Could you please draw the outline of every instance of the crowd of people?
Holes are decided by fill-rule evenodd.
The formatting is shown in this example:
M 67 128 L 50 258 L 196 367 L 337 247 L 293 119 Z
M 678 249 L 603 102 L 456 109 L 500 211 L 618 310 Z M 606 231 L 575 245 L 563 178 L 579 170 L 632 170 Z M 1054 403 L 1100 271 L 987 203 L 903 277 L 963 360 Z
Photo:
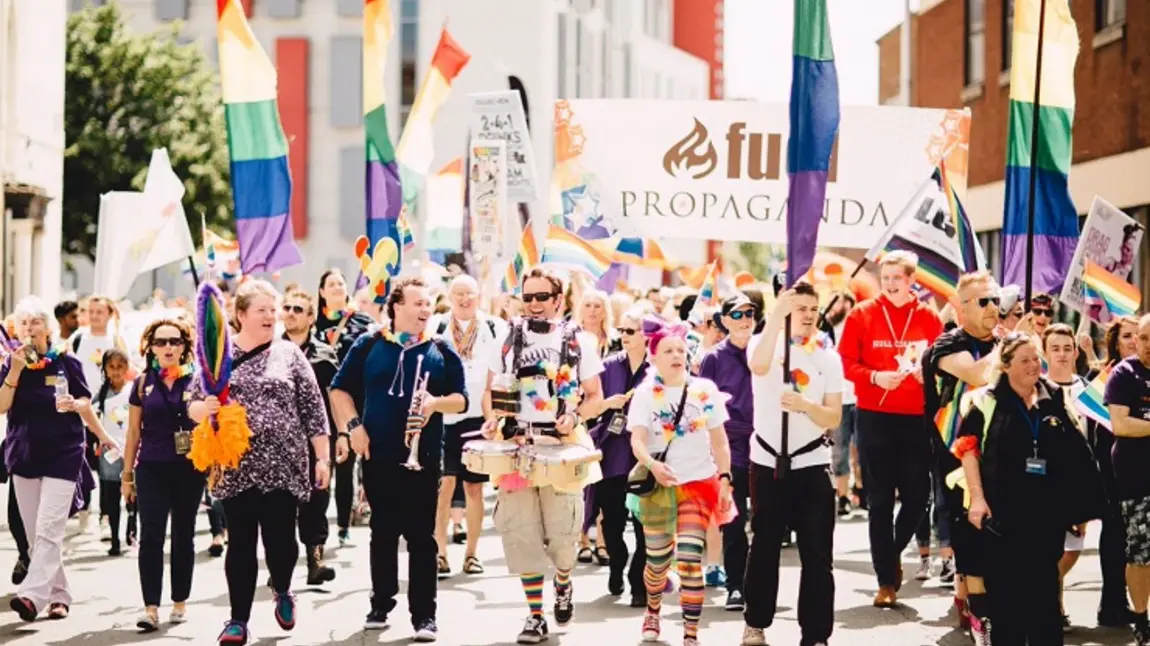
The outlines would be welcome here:
M 828 294 L 807 283 L 733 292 L 712 306 L 689 289 L 604 292 L 540 266 L 526 271 L 516 294 L 486 295 L 467 274 L 433 286 L 421 278 L 396 279 L 384 304 L 356 292 L 337 268 L 323 273 L 315 290 L 248 279 L 227 292 L 232 373 L 226 397 L 245 408 L 251 439 L 237 467 L 204 473 L 190 461 L 194 428 L 228 403 L 210 392 L 193 354 L 199 340 L 193 312 L 155 318 L 132 349 L 117 332 L 120 304 L 98 295 L 48 308 L 29 297 L 5 320 L 0 413 L 7 418 L 3 469 L 9 481 L 8 525 L 18 550 L 11 607 L 23 621 L 67 618 L 71 601 L 62 546 L 68 518 L 98 512 L 111 535 L 110 556 L 138 549 L 142 633 L 161 628 L 165 539 L 170 537 L 170 623 L 187 622 L 196 560 L 193 539 L 200 505 L 208 505 L 213 557 L 223 556 L 231 613 L 218 644 L 246 645 L 259 571 L 257 544 L 263 542 L 276 622 L 286 631 L 297 623 L 292 578 L 303 545 L 309 585 L 326 585 L 337 573 L 325 563 L 332 498 L 338 543 L 347 544 L 356 519 L 369 523 L 371 592 L 364 630 L 388 627 L 398 604 L 400 538 L 407 547 L 407 608 L 416 642 L 437 640 L 437 581 L 459 570 L 473 577 L 486 572 L 477 549 L 488 487 L 498 489 L 493 516 L 509 572 L 520 579 L 527 615 L 516 642 L 537 645 L 551 636 L 544 589 L 552 588 L 551 621 L 560 628 L 575 620 L 575 564 L 597 561 L 609 569 L 607 592 L 630 598 L 642 641 L 659 641 L 664 630 L 663 596 L 678 588 L 684 646 L 696 646 L 706 587 L 726 587 L 726 610 L 744 613 L 743 646 L 763 646 L 778 611 L 781 550 L 795 544 L 802 564 L 797 604 L 803 646 L 829 644 L 835 622 L 835 519 L 865 510 L 878 609 L 895 608 L 904 582 L 903 553 L 916 539 L 920 564 L 912 577 L 954 588 L 955 621 L 980 645 L 1060 645 L 1070 624 L 1061 602 L 1062 582 L 1081 554 L 1088 521 L 1102 520 L 1099 625 L 1129 626 L 1138 646 L 1150 646 L 1150 483 L 1140 470 L 1150 452 L 1150 316 L 1116 318 L 1104 332 L 1103 347 L 1059 321 L 1056 299 L 1037 293 L 1023 311 L 985 271 L 962 276 L 955 301 L 940 309 L 916 294 L 914 254 L 894 251 L 880 260 L 878 295 Z M 1102 415 L 1084 416 L 1077 401 L 1099 383 Z M 466 544 L 462 562 L 449 562 L 448 540 Z

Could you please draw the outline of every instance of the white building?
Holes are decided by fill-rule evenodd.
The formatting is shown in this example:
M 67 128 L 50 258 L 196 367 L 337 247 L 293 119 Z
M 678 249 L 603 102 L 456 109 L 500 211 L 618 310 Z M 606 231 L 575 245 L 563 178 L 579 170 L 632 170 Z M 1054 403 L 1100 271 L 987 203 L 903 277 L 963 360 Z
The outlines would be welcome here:
M 0 310 L 8 313 L 19 298 L 35 293 L 51 308 L 60 292 L 61 206 L 63 181 L 66 0 L 0 0 L 0 184 L 3 188 L 0 194 Z

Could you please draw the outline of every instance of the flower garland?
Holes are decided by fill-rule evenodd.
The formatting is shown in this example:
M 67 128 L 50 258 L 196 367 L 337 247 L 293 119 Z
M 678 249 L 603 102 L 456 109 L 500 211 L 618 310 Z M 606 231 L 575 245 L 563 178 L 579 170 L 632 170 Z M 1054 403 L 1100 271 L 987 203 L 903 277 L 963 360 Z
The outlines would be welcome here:
M 152 365 L 153 369 L 161 379 L 179 379 L 193 374 L 193 365 L 190 363 L 175 366 L 161 367 L 156 359 L 153 358 Z
M 520 378 L 521 391 L 526 395 L 532 409 L 539 412 L 553 412 L 558 410 L 558 403 L 560 399 L 565 400 L 569 406 L 574 406 L 578 393 L 578 386 L 572 367 L 568 365 L 557 367 L 548 361 L 540 361 L 537 365 L 541 373 L 546 376 L 547 381 L 555 383 L 555 397 L 544 397 L 538 389 L 536 376 Z
M 659 409 L 656 414 L 658 418 L 665 437 L 669 440 L 671 436 L 682 437 L 689 432 L 707 431 L 707 424 L 714 411 L 714 403 L 709 393 L 699 385 L 688 386 L 687 399 L 695 402 L 702 410 L 702 414 L 691 419 L 685 426 L 681 425 L 677 427 L 673 425 L 675 414 L 671 407 L 666 405 L 666 386 L 661 376 L 656 375 L 652 389 L 653 398 Z
M 427 341 L 428 337 L 425 331 L 415 335 L 405 332 L 401 332 L 397 335 L 390 330 L 383 328 L 380 331 L 384 339 L 405 348 L 412 347 L 423 343 Z
M 55 345 L 48 348 L 47 352 L 36 360 L 27 364 L 25 368 L 32 370 L 41 370 L 53 363 L 58 356 L 63 352 L 63 345 Z
M 323 316 L 329 321 L 339 321 L 344 318 L 344 316 L 350 313 L 350 310 L 345 310 L 341 309 L 335 310 L 325 306 L 323 310 Z

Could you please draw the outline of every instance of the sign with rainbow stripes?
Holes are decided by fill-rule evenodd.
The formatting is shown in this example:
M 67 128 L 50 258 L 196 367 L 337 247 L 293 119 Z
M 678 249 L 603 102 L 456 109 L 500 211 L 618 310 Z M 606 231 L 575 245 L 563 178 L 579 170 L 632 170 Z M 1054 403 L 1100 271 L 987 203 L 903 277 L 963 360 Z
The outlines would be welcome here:
M 1085 295 L 1088 306 L 1088 312 L 1091 318 L 1103 322 L 1107 321 L 1112 317 L 1130 316 L 1137 312 L 1141 302 L 1141 294 L 1137 287 L 1124 281 L 1094 262 L 1087 259 L 1083 276 Z M 1108 314 L 1102 314 L 1103 307 Z

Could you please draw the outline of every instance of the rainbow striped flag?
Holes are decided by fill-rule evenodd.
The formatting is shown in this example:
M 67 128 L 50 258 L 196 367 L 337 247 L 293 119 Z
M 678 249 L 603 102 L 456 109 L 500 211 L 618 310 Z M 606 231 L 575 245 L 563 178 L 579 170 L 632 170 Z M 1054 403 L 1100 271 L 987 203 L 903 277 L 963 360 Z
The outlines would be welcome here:
M 1072 130 L 1075 106 L 1074 70 L 1079 48 L 1078 32 L 1067 0 L 1016 0 L 1014 9 L 1013 56 L 1010 86 L 1009 125 L 1002 246 L 1003 284 L 1026 284 L 1027 244 L 1031 174 L 1035 173 L 1033 285 L 1034 292 L 1060 293 L 1079 239 L 1078 213 L 1068 189 L 1068 174 L 1072 160 Z M 1035 88 L 1039 83 L 1037 76 L 1038 42 L 1040 28 L 1043 34 L 1041 93 L 1039 97 L 1037 160 L 1031 158 L 1035 119 Z M 1039 27 L 1042 5 L 1046 7 L 1044 24 Z
M 428 71 L 416 96 L 399 142 L 397 151 L 403 190 L 403 199 L 410 209 L 423 185 L 434 159 L 434 146 L 433 125 L 438 111 L 450 96 L 452 82 L 469 61 L 471 56 L 443 29 Z
M 295 243 L 290 214 L 292 185 L 288 161 L 288 144 L 279 118 L 276 69 L 252 32 L 240 0 L 217 0 L 217 33 L 222 97 L 225 110 L 230 166 L 230 177 L 242 269 L 245 275 L 261 271 L 273 272 L 286 267 L 302 263 L 302 257 Z
M 655 240 L 648 238 L 622 238 L 615 249 L 613 258 L 614 262 L 635 265 L 651 269 L 666 270 L 668 263 L 665 255 Z
M 1099 265 L 1087 259 L 1082 279 L 1087 293 L 1087 300 L 1096 302 L 1100 299 L 1113 317 L 1129 316 L 1138 311 L 1141 303 L 1141 294 L 1138 288 L 1133 285 L 1122 280 Z
M 599 248 L 570 231 L 560 226 L 551 225 L 545 242 L 541 259 L 541 263 L 560 265 L 569 269 L 586 271 L 597 281 L 611 266 L 611 257 Z
M 956 384 L 953 396 L 938 409 L 934 418 L 935 425 L 944 443 L 948 449 L 952 448 L 962 420 L 960 409 L 962 397 L 971 389 L 967 383 L 959 379 Z M 941 392 L 943 388 L 941 378 L 936 378 L 936 392 Z
M 365 276 L 378 302 L 387 297 L 391 277 L 399 273 L 402 261 L 401 249 L 405 249 L 403 227 L 405 223 L 400 176 L 387 122 L 384 75 L 387 67 L 387 52 L 393 33 L 389 0 L 366 0 L 363 15 L 363 75 L 365 146 L 365 218 L 366 240 L 362 247 L 377 256 L 371 276 Z
M 1095 378 L 1077 398 L 1074 403 L 1077 410 L 1086 417 L 1093 420 L 1108 429 L 1112 428 L 1108 409 L 1104 402 L 1104 396 L 1111 369 L 1107 367 Z
M 789 193 L 786 217 L 787 245 L 787 286 L 792 285 L 811 268 L 816 250 L 819 225 L 822 220 L 830 160 L 840 121 L 839 91 L 826 0 L 794 0 L 793 53 L 793 71 L 790 101 L 790 129 L 787 158 L 789 181 Z
M 539 264 L 540 258 L 530 223 L 523 230 L 516 254 L 508 264 L 501 286 L 504 293 L 514 294 L 520 292 L 522 276 L 533 267 Z
M 711 306 L 715 306 L 719 304 L 719 293 L 717 281 L 718 277 L 718 270 L 717 263 L 712 261 L 709 265 L 697 298 L 696 303 L 696 307 Z

